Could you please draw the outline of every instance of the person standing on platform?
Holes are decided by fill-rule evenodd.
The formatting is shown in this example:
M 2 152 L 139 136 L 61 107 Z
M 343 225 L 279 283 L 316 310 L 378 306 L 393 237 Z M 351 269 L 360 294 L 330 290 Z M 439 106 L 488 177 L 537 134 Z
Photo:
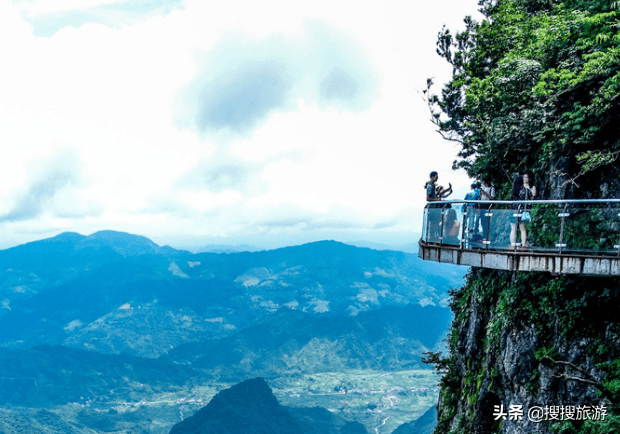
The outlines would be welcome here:
M 490 201 L 495 200 L 495 195 L 496 195 L 494 186 L 491 183 L 489 177 L 482 178 L 482 185 L 480 191 L 481 195 L 480 200 L 485 201 Z M 488 233 L 489 229 L 490 217 L 486 215 L 492 204 L 480 204 L 480 219 L 482 227 L 483 236 L 484 240 L 488 240 Z
M 440 242 L 440 223 L 442 219 L 442 216 L 439 203 L 434 203 L 441 200 L 441 197 L 437 195 L 436 184 L 438 177 L 438 172 L 432 171 L 430 174 L 430 180 L 425 183 L 426 195 L 426 199 L 429 203 L 428 208 L 428 218 L 427 225 L 428 223 L 427 241 L 434 242 Z
M 517 211 L 511 219 L 511 230 L 510 239 L 512 247 L 517 247 L 517 219 L 521 235 L 520 250 L 527 250 L 527 223 L 532 219 L 529 212 L 530 208 L 530 204 L 516 204 L 511 207 Z M 531 172 L 527 172 L 521 177 L 516 177 L 511 196 L 511 200 L 527 201 L 535 199 L 537 194 L 536 188 L 533 184 L 534 180 L 533 176 Z
M 478 207 L 476 203 L 467 203 L 463 205 L 462 211 L 466 214 L 466 223 L 465 228 L 468 241 L 472 239 L 474 235 L 478 233 L 479 215 L 479 211 Z M 471 191 L 467 193 L 464 199 L 467 200 L 480 200 L 480 187 L 478 183 L 471 183 Z

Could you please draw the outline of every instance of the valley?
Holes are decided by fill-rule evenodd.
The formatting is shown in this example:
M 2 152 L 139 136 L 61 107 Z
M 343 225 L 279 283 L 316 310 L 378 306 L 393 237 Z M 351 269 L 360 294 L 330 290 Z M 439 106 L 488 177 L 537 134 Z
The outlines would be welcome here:
M 385 434 L 390 433 L 402 424 L 416 419 L 437 402 L 438 393 L 437 384 L 439 379 L 433 371 L 423 369 L 392 372 L 369 370 L 354 370 L 266 379 L 279 403 L 288 407 L 321 407 L 348 420 L 361 422 L 370 433 Z M 104 395 L 94 396 L 43 410 L 16 407 L 0 409 L 0 432 L 10 434 L 37 432 L 44 434 L 71 432 L 81 434 L 100 432 L 115 433 L 140 433 L 167 434 L 174 424 L 189 417 L 209 402 L 216 393 L 233 385 L 220 382 L 206 382 L 174 391 L 154 393 L 143 388 L 143 392 L 139 393 L 140 384 L 135 385 L 135 391 L 130 398 L 113 390 Z
M 385 434 L 390 433 L 402 424 L 416 419 L 437 402 L 439 377 L 432 371 L 425 369 L 389 372 L 369 370 L 354 370 L 306 375 L 301 378 L 290 378 L 268 381 L 280 403 L 292 407 L 307 407 L 320 406 L 347 419 L 354 420 L 363 423 L 369 433 Z
M 159 246 L 142 236 L 106 231 L 88 236 L 71 233 L 0 251 L 0 430 L 3 434 L 46 433 L 100 434 L 104 433 L 167 434 L 173 426 L 205 408 L 213 397 L 249 379 L 264 378 L 279 403 L 294 414 L 292 423 L 332 426 L 326 432 L 335 433 L 350 420 L 349 431 L 387 434 L 422 415 L 437 402 L 437 376 L 420 361 L 424 352 L 442 350 L 452 315 L 447 305 L 448 291 L 461 285 L 466 269 L 426 263 L 409 253 L 353 247 L 330 240 L 269 251 L 233 253 L 193 253 Z

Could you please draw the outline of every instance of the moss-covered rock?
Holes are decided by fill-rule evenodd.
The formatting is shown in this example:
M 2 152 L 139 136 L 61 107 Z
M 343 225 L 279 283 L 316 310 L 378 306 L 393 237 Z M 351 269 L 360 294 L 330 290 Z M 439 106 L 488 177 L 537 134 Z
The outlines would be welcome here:
M 608 278 L 552 276 L 544 273 L 516 273 L 473 269 L 463 289 L 453 293 L 452 307 L 455 317 L 450 338 L 450 356 L 442 361 L 448 372 L 443 376 L 436 433 L 502 433 L 547 432 L 580 428 L 575 425 L 550 421 L 539 423 L 529 420 L 527 411 L 534 407 L 591 405 L 598 406 L 604 405 L 610 414 L 615 411 L 620 396 L 615 385 L 620 371 L 617 360 L 620 355 L 619 334 L 620 326 L 617 308 L 620 297 L 620 281 Z M 523 406 L 523 420 L 498 419 L 497 405 L 507 413 L 512 405 Z

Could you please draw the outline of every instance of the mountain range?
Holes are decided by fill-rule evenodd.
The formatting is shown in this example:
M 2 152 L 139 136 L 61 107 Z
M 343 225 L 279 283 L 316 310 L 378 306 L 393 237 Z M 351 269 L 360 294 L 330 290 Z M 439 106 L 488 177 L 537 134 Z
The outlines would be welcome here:
M 78 413 L 67 410 L 72 403 L 140 401 L 145 394 L 163 396 L 192 388 L 209 380 L 233 385 L 243 378 L 297 376 L 320 372 L 343 372 L 349 369 L 400 370 L 419 368 L 421 352 L 439 348 L 452 317 L 446 303 L 448 290 L 461 285 L 466 269 L 424 262 L 410 253 L 354 247 L 331 240 L 267 251 L 227 253 L 194 253 L 156 244 L 144 237 L 105 230 L 88 236 L 70 233 L 0 251 L 0 426 L 27 413 L 34 418 L 22 433 L 48 422 L 54 426 L 85 426 L 98 432 L 129 425 L 129 413 L 103 413 L 85 408 Z M 324 417 L 319 409 L 286 410 L 298 421 Z M 158 421 L 157 413 L 148 413 L 151 422 L 135 425 L 143 428 L 172 422 L 175 413 L 167 410 L 166 422 Z M 53 413 L 41 413 L 42 407 Z
M 450 324 L 451 318 L 448 309 L 432 306 L 407 305 L 402 307 L 388 306 L 353 316 L 340 315 L 327 318 L 302 312 L 284 309 L 268 315 L 254 324 L 226 338 L 188 343 L 171 350 L 168 354 L 173 360 L 191 362 L 191 367 L 210 370 L 216 368 L 230 378 L 236 378 L 242 372 L 246 375 L 250 373 L 272 377 L 282 373 L 297 374 L 352 369 L 400 370 L 421 367 L 420 357 L 424 351 L 435 349 Z
M 283 308 L 325 317 L 352 316 L 389 306 L 413 305 L 446 307 L 446 289 L 459 285 L 464 273 L 462 269 L 440 270 L 410 254 L 359 248 L 328 241 L 268 251 L 227 254 L 202 253 L 198 254 L 158 246 L 144 237 L 108 231 L 86 236 L 66 232 L 56 237 L 0 251 L 0 340 L 5 348 L 28 348 L 42 344 L 70 346 L 107 353 L 157 357 L 188 341 L 226 337 Z

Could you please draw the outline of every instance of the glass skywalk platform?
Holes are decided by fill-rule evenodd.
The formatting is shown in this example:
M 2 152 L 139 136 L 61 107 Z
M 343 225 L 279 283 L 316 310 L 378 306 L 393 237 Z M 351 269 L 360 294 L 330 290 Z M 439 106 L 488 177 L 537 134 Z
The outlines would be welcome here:
M 601 200 L 474 201 L 450 200 L 431 202 L 425 207 L 422 236 L 419 242 L 419 257 L 426 260 L 478 267 L 518 271 L 545 271 L 557 274 L 574 274 L 620 276 L 620 199 Z M 527 230 L 527 241 L 523 244 L 520 227 L 523 222 Z

